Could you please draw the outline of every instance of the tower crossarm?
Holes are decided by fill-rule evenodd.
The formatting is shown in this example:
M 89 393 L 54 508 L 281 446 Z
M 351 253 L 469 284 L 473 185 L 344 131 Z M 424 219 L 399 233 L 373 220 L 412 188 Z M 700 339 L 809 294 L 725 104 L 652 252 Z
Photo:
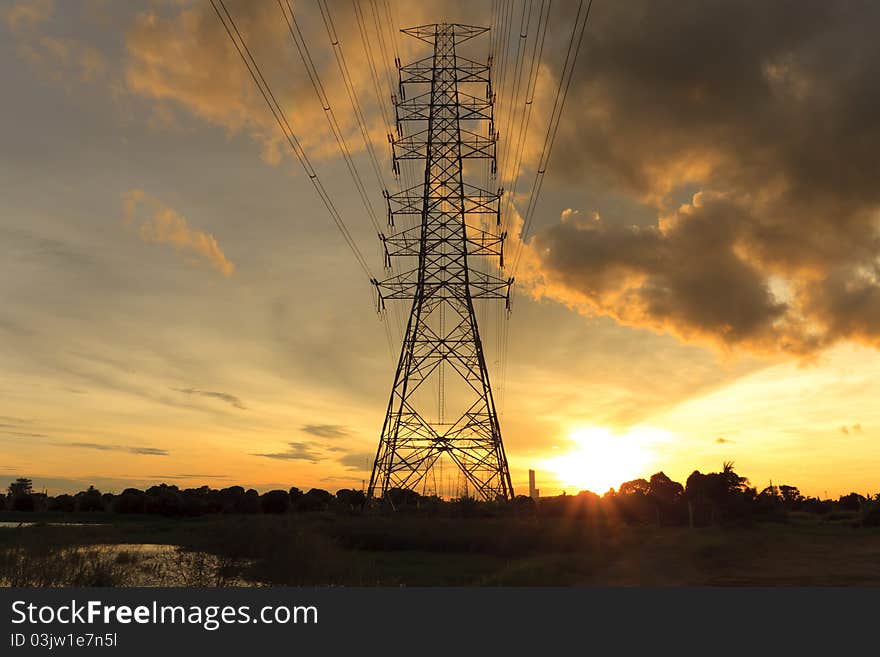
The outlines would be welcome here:
M 439 33 L 453 37 L 456 43 L 460 44 L 470 39 L 485 33 L 490 29 L 485 27 L 453 23 L 445 23 L 437 24 L 433 23 L 404 29 L 400 29 L 402 33 L 415 37 L 433 46 L 434 46 Z
M 397 232 L 389 236 L 380 235 L 384 248 L 387 266 L 391 265 L 390 258 L 403 257 L 418 257 L 420 252 L 422 233 L 421 227 L 417 226 Z M 499 234 L 477 227 L 470 227 L 466 238 L 469 256 L 478 256 L 497 257 L 501 259 L 500 264 L 503 268 L 503 247 L 507 236 L 506 232 Z M 441 235 L 432 235 L 432 231 L 426 234 L 425 243 L 426 252 L 436 252 L 448 239 Z
M 407 65 L 399 67 L 399 85 L 401 89 L 401 95 L 405 97 L 405 85 L 416 84 L 426 85 L 431 83 L 434 70 L 451 72 L 458 83 L 481 83 L 486 84 L 490 83 L 491 69 L 489 64 L 474 61 L 458 56 L 455 62 L 439 63 L 435 70 L 432 57 L 421 59 Z
M 456 276 L 426 280 L 423 282 L 424 292 L 435 298 L 454 298 L 461 293 L 461 288 L 467 286 L 471 299 L 501 299 L 509 301 L 510 290 L 514 282 L 514 278 L 503 278 L 487 272 L 471 270 L 468 275 L 468 282 L 464 282 L 463 278 Z M 415 268 L 381 280 L 373 279 L 372 282 L 377 291 L 380 306 L 384 305 L 384 300 L 414 300 L 420 295 L 419 269 Z
M 462 203 L 465 214 L 488 214 L 496 216 L 496 223 L 500 223 L 501 199 L 503 195 L 503 189 L 493 192 L 465 183 L 463 187 L 463 195 L 450 190 L 444 192 L 434 191 L 428 197 L 428 210 L 432 209 L 444 202 Z M 395 194 L 386 193 L 385 197 L 389 219 L 388 224 L 394 226 L 394 216 L 402 215 L 421 216 L 425 210 L 425 199 L 423 185 L 407 188 Z
M 402 128 L 401 123 L 415 121 L 428 121 L 432 105 L 432 101 L 430 91 L 414 97 L 398 101 L 396 105 L 396 116 L 398 127 L 398 133 L 402 135 Z M 490 99 L 483 98 L 459 92 L 458 97 L 459 120 L 493 120 L 493 104 Z M 449 98 L 445 103 L 451 107 L 456 107 L 456 102 L 454 98 Z M 435 108 L 438 103 L 434 103 Z
M 494 134 L 488 137 L 462 129 L 460 133 L 460 159 L 488 159 L 494 161 L 496 157 L 496 138 Z M 400 137 L 392 140 L 394 151 L 393 160 L 411 160 L 426 159 L 429 143 L 429 133 L 427 129 L 411 135 Z M 447 155 L 442 150 L 442 146 L 431 144 L 434 151 L 433 155 L 439 157 Z M 453 146 L 448 146 L 451 153 Z

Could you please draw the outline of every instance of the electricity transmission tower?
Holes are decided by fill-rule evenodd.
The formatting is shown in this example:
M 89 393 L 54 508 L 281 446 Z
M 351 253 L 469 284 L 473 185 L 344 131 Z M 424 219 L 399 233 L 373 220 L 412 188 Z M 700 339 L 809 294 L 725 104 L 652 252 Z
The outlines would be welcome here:
M 401 160 L 424 160 L 424 182 L 395 194 L 386 193 L 390 226 L 402 226 L 389 236 L 381 236 L 385 246 L 386 269 L 400 262 L 400 272 L 381 281 L 373 279 L 382 309 L 386 300 L 410 300 L 412 305 L 368 490 L 368 497 L 385 497 L 391 488 L 414 489 L 426 479 L 439 459 L 447 459 L 459 468 L 469 489 L 484 500 L 511 499 L 513 491 L 474 307 L 474 300 L 506 300 L 508 308 L 512 281 L 469 266 L 469 260 L 496 256 L 503 267 L 503 246 L 506 235 L 500 232 L 501 190 L 494 193 L 464 182 L 465 168 L 474 168 L 470 161 L 488 160 L 494 175 L 497 133 L 494 128 L 490 66 L 456 55 L 457 46 L 486 32 L 487 28 L 445 23 L 419 26 L 401 31 L 433 46 L 433 55 L 399 68 L 399 98 L 395 98 L 398 137 L 393 140 L 393 168 L 399 176 Z M 407 214 L 418 218 L 418 224 L 404 229 Z

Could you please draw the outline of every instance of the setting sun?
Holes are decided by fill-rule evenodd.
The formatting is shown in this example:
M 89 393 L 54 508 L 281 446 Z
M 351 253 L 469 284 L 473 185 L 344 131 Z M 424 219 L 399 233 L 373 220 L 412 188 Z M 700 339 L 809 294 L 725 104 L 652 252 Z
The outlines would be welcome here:
M 580 490 L 586 489 L 599 493 L 619 486 L 622 482 L 643 476 L 654 460 L 653 445 L 668 438 L 667 432 L 651 428 L 634 428 L 622 434 L 615 434 L 605 427 L 577 428 L 568 435 L 573 448 L 562 456 L 545 461 L 545 467 L 555 475 L 560 487 L 574 487 Z

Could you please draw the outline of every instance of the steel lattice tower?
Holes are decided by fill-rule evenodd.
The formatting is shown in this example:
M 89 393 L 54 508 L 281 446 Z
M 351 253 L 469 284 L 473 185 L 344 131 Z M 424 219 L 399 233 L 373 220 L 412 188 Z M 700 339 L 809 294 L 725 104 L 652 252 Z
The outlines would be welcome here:
M 383 237 L 387 267 L 401 262 L 401 273 L 374 282 L 382 309 L 386 299 L 411 300 L 412 305 L 370 481 L 368 497 L 384 497 L 392 488 L 417 489 L 441 457 L 453 461 L 476 496 L 489 500 L 512 498 L 513 490 L 473 303 L 475 299 L 508 300 L 513 281 L 469 266 L 469 259 L 497 256 L 502 267 L 505 235 L 499 232 L 502 189 L 495 193 L 465 183 L 463 169 L 468 160 L 489 160 L 494 175 L 497 134 L 494 129 L 490 66 L 456 55 L 457 45 L 486 32 L 487 28 L 442 23 L 401 30 L 433 46 L 433 55 L 399 68 L 400 98 L 395 97 L 398 136 L 392 139 L 395 171 L 399 176 L 401 160 L 424 160 L 424 183 L 392 195 L 386 192 L 390 227 L 410 215 L 420 218 L 419 224 Z

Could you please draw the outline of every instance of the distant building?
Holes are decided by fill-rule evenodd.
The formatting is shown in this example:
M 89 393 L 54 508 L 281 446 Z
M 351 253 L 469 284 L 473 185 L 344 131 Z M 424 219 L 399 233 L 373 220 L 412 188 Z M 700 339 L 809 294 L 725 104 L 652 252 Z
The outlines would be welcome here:
M 531 469 L 529 471 L 529 495 L 533 500 L 537 501 L 540 495 L 540 491 L 535 486 L 535 471 Z

